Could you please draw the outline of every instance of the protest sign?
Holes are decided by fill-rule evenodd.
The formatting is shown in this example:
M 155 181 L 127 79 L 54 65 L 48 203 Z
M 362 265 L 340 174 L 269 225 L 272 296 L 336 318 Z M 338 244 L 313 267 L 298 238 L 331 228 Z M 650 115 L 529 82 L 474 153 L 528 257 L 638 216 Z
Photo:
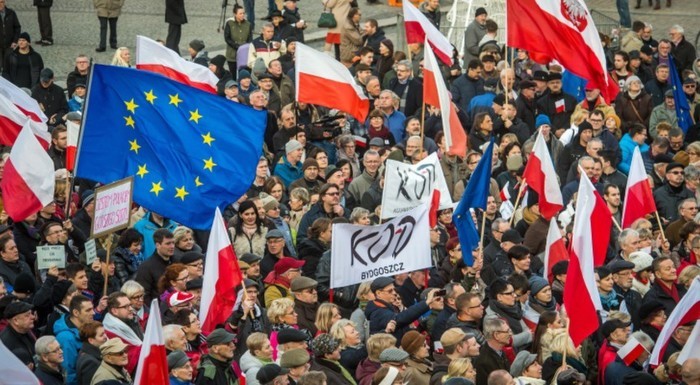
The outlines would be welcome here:
M 333 226 L 332 237 L 331 270 L 331 288 L 337 288 L 372 280 L 378 277 L 394 275 L 427 268 L 431 266 L 429 214 L 429 204 L 426 203 L 381 225 L 373 226 L 363 226 L 347 224 L 337 224 Z
M 434 189 L 438 189 L 440 193 L 440 209 L 452 208 L 453 204 L 437 154 L 433 153 L 415 165 L 407 164 L 387 159 L 385 170 L 385 180 L 382 198 L 382 219 L 393 218 L 403 214 L 422 204 L 430 201 Z
M 85 244 L 86 262 L 88 266 L 91 266 L 97 257 L 97 252 L 95 239 L 89 239 Z
M 94 218 L 92 224 L 92 237 L 97 238 L 106 234 L 128 227 L 130 216 L 130 210 L 132 202 L 133 177 L 129 177 L 113 183 L 98 188 L 95 193 L 95 205 Z
M 55 266 L 62 269 L 66 267 L 65 245 L 45 245 L 43 246 L 39 246 L 36 248 L 37 258 L 37 265 L 39 270 L 48 269 Z

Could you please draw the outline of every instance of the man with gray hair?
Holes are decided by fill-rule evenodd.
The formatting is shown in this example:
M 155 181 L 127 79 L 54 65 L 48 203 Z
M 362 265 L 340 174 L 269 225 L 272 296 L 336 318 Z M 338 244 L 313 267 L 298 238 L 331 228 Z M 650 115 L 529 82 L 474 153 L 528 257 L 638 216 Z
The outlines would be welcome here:
M 641 331 L 636 331 L 629 337 L 635 339 L 642 345 L 643 349 L 641 353 L 631 364 L 627 365 L 619 355 L 616 355 L 615 360 L 606 367 L 604 372 L 605 380 L 605 385 L 623 385 L 623 380 L 628 374 L 645 371 L 644 364 L 649 357 L 654 347 L 654 341 L 648 335 Z
M 622 231 L 618 237 L 618 242 L 620 249 L 619 255 L 617 255 L 613 260 L 619 260 L 630 261 L 629 255 L 640 250 L 640 243 L 639 234 L 635 229 L 627 228 Z
M 474 359 L 474 367 L 477 373 L 475 385 L 488 385 L 492 384 L 491 377 L 492 372 L 500 370 L 504 370 L 509 377 L 510 364 L 503 350 L 504 347 L 509 345 L 513 333 L 507 322 L 501 318 L 485 318 L 483 324 L 483 332 L 486 342 L 481 347 L 479 356 Z M 509 381 L 497 383 L 499 384 L 506 385 Z
M 669 30 L 670 39 L 672 43 L 672 48 L 671 53 L 676 63 L 676 68 L 681 76 L 684 70 L 693 70 L 693 64 L 696 55 L 695 48 L 691 43 L 687 41 L 684 35 L 684 28 L 676 23 L 675 25 L 671 26 Z M 667 0 L 667 6 L 670 6 L 672 0 Z
M 163 331 L 164 345 L 166 349 L 166 354 L 169 354 L 175 351 L 179 350 L 184 351 L 186 350 L 187 342 L 186 337 L 181 325 L 175 324 L 169 324 L 164 326 L 163 327 Z
M 378 170 L 381 165 L 381 158 L 378 152 L 374 150 L 369 150 L 365 152 L 362 161 L 364 168 L 364 170 L 361 175 L 353 179 L 348 187 L 348 191 L 356 204 L 359 204 L 364 193 L 368 191 L 377 178 L 379 174 Z
M 422 82 L 413 76 L 411 62 L 407 60 L 402 60 L 397 64 L 396 71 L 396 77 L 390 81 L 388 89 L 398 95 L 400 99 L 399 110 L 407 116 L 412 116 L 422 108 L 423 100 L 423 86 Z
M 404 123 L 407 116 L 397 109 L 400 99 L 393 91 L 385 89 L 380 92 L 379 97 L 375 103 L 375 107 L 379 109 L 385 116 L 385 123 L 392 134 L 396 143 L 400 143 L 404 137 Z
M 64 385 L 64 379 L 61 365 L 64 359 L 61 347 L 55 337 L 50 335 L 41 337 L 35 342 L 35 349 L 38 360 L 38 364 L 34 371 L 35 374 L 42 384 L 47 385 Z
M 692 221 L 698 212 L 698 205 L 695 198 L 688 198 L 681 201 L 678 205 L 678 212 L 679 216 L 677 220 L 670 223 L 665 230 L 665 234 L 670 243 L 672 249 L 681 242 L 680 232 L 682 227 L 688 222 Z M 691 168 L 689 165 L 686 169 L 686 182 L 688 178 L 688 174 L 687 170 Z

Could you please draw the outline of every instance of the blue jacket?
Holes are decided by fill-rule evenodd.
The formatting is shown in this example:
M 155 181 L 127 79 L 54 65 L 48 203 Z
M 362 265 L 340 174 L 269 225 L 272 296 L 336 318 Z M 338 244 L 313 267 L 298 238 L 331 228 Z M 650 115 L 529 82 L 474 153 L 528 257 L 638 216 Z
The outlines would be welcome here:
M 149 212 L 132 227 L 143 235 L 144 239 L 142 249 L 142 254 L 145 256 L 151 256 L 155 251 L 155 243 L 153 239 L 153 235 L 155 231 L 161 228 L 151 220 L 151 213 Z M 164 224 L 163 228 L 167 229 L 172 232 L 178 227 L 178 223 L 164 217 Z
M 76 365 L 79 353 L 83 343 L 80 341 L 78 328 L 74 325 L 70 326 L 67 323 L 68 314 L 63 314 L 54 325 L 54 332 L 57 340 L 63 352 L 64 359 L 62 366 L 66 373 L 66 385 L 78 385 L 76 374 Z
M 641 145 L 640 145 L 633 141 L 629 134 L 625 134 L 621 139 L 619 144 L 622 155 L 622 159 L 620 163 L 617 168 L 622 172 L 629 175 L 630 166 L 634 151 L 634 147 L 639 147 L 641 153 L 649 152 L 649 147 L 646 143 Z
M 287 159 L 286 154 L 282 156 L 274 169 L 274 174 L 282 179 L 285 186 L 286 187 L 290 186 L 292 182 L 303 177 L 302 164 L 299 160 L 294 166 Z
M 395 319 L 396 323 L 395 331 L 391 334 L 398 339 L 396 341 L 401 341 L 403 335 L 411 329 L 411 324 L 420 318 L 425 313 L 429 311 L 429 307 L 425 301 L 421 301 L 409 307 L 400 313 L 396 307 L 381 300 L 369 301 L 365 310 L 365 315 L 369 322 L 369 329 L 370 335 L 383 332 L 390 321 Z

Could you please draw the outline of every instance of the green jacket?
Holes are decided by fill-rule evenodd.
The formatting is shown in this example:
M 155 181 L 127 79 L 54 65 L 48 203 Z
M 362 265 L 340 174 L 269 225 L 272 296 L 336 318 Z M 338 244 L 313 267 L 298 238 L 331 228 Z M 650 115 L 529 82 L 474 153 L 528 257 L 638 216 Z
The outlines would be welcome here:
M 224 29 L 224 37 L 227 45 L 226 50 L 226 59 L 230 62 L 236 62 L 236 55 L 239 47 L 244 44 L 252 41 L 252 27 L 249 21 L 245 20 L 241 23 L 236 22 L 234 18 L 227 19 Z
M 198 374 L 195 383 L 197 385 L 238 385 L 238 379 L 231 366 L 231 361 L 219 361 L 208 354 L 203 356 L 198 367 Z

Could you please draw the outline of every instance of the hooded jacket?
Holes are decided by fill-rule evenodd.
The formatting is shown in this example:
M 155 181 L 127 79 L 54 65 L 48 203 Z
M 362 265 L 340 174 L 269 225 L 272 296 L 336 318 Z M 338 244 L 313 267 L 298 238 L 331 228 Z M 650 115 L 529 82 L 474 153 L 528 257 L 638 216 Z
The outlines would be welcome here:
M 54 325 L 54 331 L 56 338 L 60 345 L 63 351 L 64 359 L 62 365 L 66 373 L 66 385 L 78 385 L 76 370 L 77 360 L 82 344 L 79 335 L 79 330 L 69 319 L 69 314 L 64 314 Z

